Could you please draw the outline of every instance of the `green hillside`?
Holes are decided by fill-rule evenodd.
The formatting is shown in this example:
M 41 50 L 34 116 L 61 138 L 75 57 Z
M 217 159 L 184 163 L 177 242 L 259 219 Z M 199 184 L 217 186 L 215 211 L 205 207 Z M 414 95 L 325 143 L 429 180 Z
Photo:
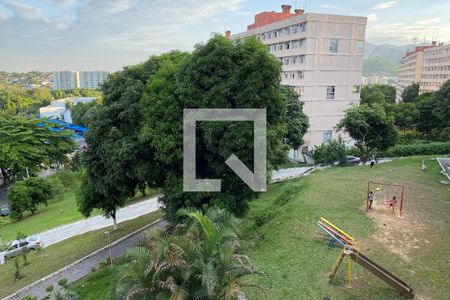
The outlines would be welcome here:
M 364 59 L 363 70 L 363 76 L 369 77 L 370 76 L 397 76 L 398 72 L 398 66 L 391 63 L 384 59 L 380 57 L 372 57 Z

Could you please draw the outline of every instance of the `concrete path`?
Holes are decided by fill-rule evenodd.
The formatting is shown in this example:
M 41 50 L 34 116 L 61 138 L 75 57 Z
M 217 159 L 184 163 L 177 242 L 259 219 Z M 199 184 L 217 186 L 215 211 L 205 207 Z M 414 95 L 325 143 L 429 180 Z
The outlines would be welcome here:
M 102 216 L 95 216 L 82 220 L 55 228 L 35 235 L 41 237 L 45 247 L 56 243 L 71 237 L 102 228 L 104 228 L 112 225 L 112 218 L 108 219 Z M 155 197 L 136 203 L 120 209 L 117 212 L 117 222 L 120 223 L 155 211 L 159 209 L 158 201 L 158 197 Z
M 2 299 L 5 300 L 19 300 L 28 295 L 33 295 L 42 300 L 47 294 L 45 290 L 49 285 L 58 286 L 58 281 L 64 278 L 67 278 L 69 284 L 78 280 L 91 273 L 92 267 L 98 267 L 98 264 L 106 259 L 109 255 L 109 247 L 106 246 L 75 262 L 39 280 L 9 296 Z M 166 226 L 167 223 L 163 220 L 158 220 L 112 243 L 111 251 L 114 259 L 122 255 L 130 248 L 136 245 L 138 241 L 142 240 L 145 236 L 146 232 Z
M 312 167 L 300 167 L 296 168 L 280 169 L 272 172 L 272 182 L 277 182 L 289 179 L 291 179 L 299 177 L 309 172 L 309 171 L 313 169 Z

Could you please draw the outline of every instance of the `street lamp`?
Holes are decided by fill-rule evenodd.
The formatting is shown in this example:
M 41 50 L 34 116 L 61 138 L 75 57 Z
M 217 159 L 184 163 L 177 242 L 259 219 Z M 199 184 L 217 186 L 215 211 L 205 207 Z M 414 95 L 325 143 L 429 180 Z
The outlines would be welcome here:
M 108 231 L 107 231 L 104 233 L 108 236 L 109 246 L 109 251 L 110 263 L 111 267 L 113 266 L 112 257 L 111 239 L 111 233 Z

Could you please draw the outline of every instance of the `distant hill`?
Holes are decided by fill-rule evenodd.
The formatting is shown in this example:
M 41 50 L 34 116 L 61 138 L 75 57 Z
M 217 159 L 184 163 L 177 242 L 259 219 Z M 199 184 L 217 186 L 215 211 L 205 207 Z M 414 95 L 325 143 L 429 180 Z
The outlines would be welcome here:
M 363 76 L 367 77 L 374 76 L 389 76 L 387 77 L 397 76 L 398 72 L 398 65 L 395 65 L 391 63 L 385 59 L 381 57 L 370 57 L 365 59 L 364 58 L 363 69 Z
M 380 45 L 369 43 L 371 42 L 365 42 L 364 57 L 367 58 L 379 57 L 384 59 L 390 63 L 395 65 L 399 64 L 399 62 L 406 52 L 406 49 L 410 48 L 410 45 L 396 46 L 397 45 L 381 44 Z

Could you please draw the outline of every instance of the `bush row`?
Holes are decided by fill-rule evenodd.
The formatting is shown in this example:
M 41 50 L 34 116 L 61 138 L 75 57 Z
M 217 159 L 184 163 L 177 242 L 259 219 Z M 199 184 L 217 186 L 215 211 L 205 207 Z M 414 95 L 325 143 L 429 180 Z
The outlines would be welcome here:
M 384 153 L 379 153 L 378 157 L 400 157 L 418 155 L 429 155 L 446 154 L 450 154 L 450 142 L 432 142 L 434 143 L 422 144 L 396 145 L 383 152 Z

